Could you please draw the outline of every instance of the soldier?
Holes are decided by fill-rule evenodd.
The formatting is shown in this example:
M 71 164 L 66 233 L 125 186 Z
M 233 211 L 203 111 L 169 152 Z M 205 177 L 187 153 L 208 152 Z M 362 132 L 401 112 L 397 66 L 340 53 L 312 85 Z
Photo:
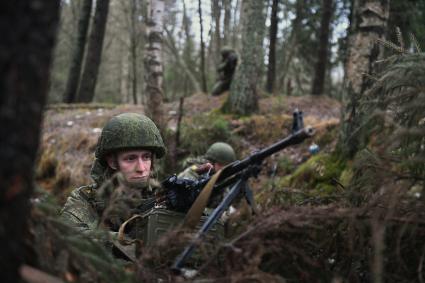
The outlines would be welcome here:
M 236 155 L 234 149 L 229 144 L 222 142 L 216 142 L 209 147 L 204 156 L 189 161 L 188 163 L 192 163 L 193 164 L 178 175 L 179 178 L 185 178 L 194 180 L 199 179 L 202 175 L 207 173 L 211 174 L 217 171 L 236 160 Z
M 204 156 L 189 160 L 187 163 L 192 164 L 192 165 L 188 167 L 182 172 L 178 174 L 178 178 L 184 178 L 193 180 L 197 180 L 201 178 L 205 174 L 211 175 L 236 160 L 236 155 L 234 149 L 229 144 L 222 142 L 216 142 L 209 147 Z M 221 191 L 223 192 L 214 192 L 208 204 L 208 208 L 205 209 L 205 214 L 209 214 L 212 212 L 212 208 L 216 207 L 222 199 L 223 195 L 226 190 Z
M 103 129 L 98 141 L 95 154 L 96 158 L 92 167 L 91 174 L 95 184 L 80 187 L 72 191 L 61 212 L 61 217 L 81 232 L 112 246 L 112 242 L 116 239 L 118 229 L 122 223 L 136 213 L 140 213 L 139 209 L 144 203 L 153 199 L 155 191 L 160 185 L 152 178 L 155 160 L 165 155 L 165 147 L 159 131 L 154 122 L 144 115 L 133 113 L 124 113 L 110 119 Z M 109 231 L 107 238 L 100 239 L 96 231 L 99 226 Z
M 218 96 L 224 92 L 229 90 L 235 69 L 237 65 L 238 61 L 238 56 L 236 52 L 232 48 L 228 47 L 224 47 L 221 51 L 222 60 L 220 64 L 217 69 L 218 76 L 215 84 L 212 91 L 212 96 Z

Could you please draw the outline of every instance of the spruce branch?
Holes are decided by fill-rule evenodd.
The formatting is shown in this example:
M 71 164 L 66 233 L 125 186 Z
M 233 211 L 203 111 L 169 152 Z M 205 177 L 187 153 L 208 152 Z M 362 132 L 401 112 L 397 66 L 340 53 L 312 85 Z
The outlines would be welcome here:
M 403 48 L 397 45 L 390 41 L 385 40 L 378 37 L 377 42 L 383 46 L 393 50 L 401 54 L 406 53 L 406 50 Z

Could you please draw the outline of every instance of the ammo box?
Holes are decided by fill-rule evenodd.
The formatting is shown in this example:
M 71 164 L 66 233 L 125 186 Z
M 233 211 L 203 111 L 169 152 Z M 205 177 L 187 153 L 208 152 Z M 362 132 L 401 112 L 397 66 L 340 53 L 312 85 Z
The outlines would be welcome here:
M 147 212 L 143 218 L 137 221 L 136 230 L 136 234 L 135 236 L 139 239 L 143 240 L 144 245 L 149 246 L 151 245 L 165 233 L 183 222 L 185 215 L 184 213 L 180 213 L 175 211 L 171 211 L 164 208 L 153 208 L 151 211 Z M 217 221 L 210 229 L 207 233 L 208 237 L 219 241 L 224 238 L 224 226 L 221 221 Z M 207 220 L 207 216 L 202 216 L 200 222 L 196 228 L 194 232 L 200 229 L 205 221 Z

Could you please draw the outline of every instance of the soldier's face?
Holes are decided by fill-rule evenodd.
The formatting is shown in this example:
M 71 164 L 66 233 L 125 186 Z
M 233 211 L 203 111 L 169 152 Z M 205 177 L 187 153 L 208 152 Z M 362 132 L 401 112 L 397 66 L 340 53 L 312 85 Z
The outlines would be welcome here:
M 216 172 L 223 168 L 225 165 L 221 163 L 216 162 L 214 163 L 213 164 L 214 168 L 215 172 Z
M 145 150 L 124 150 L 116 154 L 116 162 L 108 158 L 108 163 L 111 168 L 120 171 L 127 182 L 131 184 L 144 183 L 148 181 L 151 172 L 152 166 L 152 160 L 153 156 L 151 151 Z

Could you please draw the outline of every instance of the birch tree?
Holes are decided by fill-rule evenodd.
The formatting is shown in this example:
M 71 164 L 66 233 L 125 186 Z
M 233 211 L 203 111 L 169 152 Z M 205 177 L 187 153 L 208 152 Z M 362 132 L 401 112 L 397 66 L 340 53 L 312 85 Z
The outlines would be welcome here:
M 147 104 L 145 109 L 148 114 L 155 122 L 160 129 L 164 129 L 163 112 L 163 59 L 162 55 L 163 47 L 163 34 L 164 0 L 150 0 L 148 3 L 147 28 L 147 45 L 145 51 L 144 61 L 145 69 L 145 93 L 147 96 Z

